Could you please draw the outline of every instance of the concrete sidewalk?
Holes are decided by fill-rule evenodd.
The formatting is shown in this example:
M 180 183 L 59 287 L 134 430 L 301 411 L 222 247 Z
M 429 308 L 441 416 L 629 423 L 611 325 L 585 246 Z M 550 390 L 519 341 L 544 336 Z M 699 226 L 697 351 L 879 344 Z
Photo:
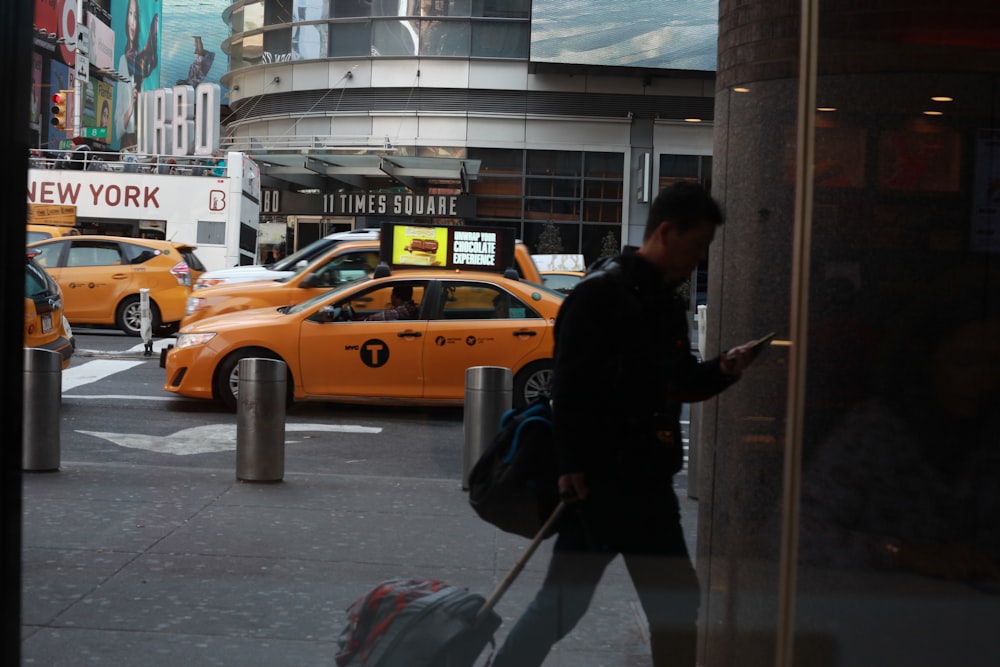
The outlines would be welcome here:
M 234 470 L 64 462 L 57 473 L 24 473 L 22 664 L 43 666 L 174 667 L 178 665 L 333 666 L 347 606 L 381 580 L 398 576 L 436 578 L 489 595 L 528 541 L 496 530 L 474 515 L 457 480 L 286 473 L 281 483 L 238 482 Z M 649 648 L 634 591 L 619 559 L 609 568 L 591 608 L 577 629 L 552 652 L 545 666 L 626 667 L 649 665 Z M 552 540 L 544 544 L 496 608 L 505 621 L 496 638 L 500 640 L 538 588 Z M 681 494 L 688 523 L 693 522 L 693 504 Z

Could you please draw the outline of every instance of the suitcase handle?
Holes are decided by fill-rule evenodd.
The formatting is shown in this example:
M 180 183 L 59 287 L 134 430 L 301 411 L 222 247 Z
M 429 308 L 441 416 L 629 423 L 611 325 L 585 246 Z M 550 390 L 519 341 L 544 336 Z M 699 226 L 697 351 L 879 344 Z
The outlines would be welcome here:
M 561 500 L 550 516 L 539 530 L 524 552 L 508 572 L 504 578 L 485 602 L 477 613 L 474 621 L 474 625 L 479 623 L 490 613 L 504 593 L 508 590 L 516 578 L 524 568 L 530 558 L 547 536 L 566 506 L 566 500 Z

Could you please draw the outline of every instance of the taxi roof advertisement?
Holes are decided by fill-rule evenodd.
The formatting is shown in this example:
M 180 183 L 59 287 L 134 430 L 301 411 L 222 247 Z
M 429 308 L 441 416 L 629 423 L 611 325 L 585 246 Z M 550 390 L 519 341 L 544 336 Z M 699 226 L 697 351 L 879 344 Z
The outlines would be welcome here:
M 514 230 L 503 228 L 484 228 L 464 226 L 436 226 L 390 223 L 383 223 L 381 229 L 381 241 L 380 254 L 392 267 L 405 268 L 428 267 L 502 272 L 507 268 L 514 265 Z

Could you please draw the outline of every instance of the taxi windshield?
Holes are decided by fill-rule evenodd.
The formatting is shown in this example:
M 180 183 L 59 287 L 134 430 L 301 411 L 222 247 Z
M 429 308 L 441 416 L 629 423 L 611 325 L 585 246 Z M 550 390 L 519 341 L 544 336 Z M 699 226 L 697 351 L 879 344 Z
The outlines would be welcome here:
M 301 312 L 309 309 L 328 298 L 331 294 L 338 294 L 353 288 L 355 286 L 367 281 L 371 280 L 371 276 L 364 276 L 342 284 L 330 290 L 321 293 L 307 300 L 300 303 L 291 305 L 286 308 L 285 314 L 292 314 Z

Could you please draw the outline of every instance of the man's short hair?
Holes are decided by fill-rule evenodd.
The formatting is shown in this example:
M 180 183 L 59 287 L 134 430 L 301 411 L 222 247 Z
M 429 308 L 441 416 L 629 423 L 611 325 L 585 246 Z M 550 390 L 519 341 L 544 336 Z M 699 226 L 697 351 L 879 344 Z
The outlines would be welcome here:
M 392 294 L 397 297 L 405 301 L 411 300 L 413 295 L 413 287 L 409 285 L 397 285 L 393 287 Z
M 721 208 L 704 187 L 694 182 L 679 181 L 663 189 L 656 198 L 651 206 L 644 233 L 644 240 L 650 237 L 663 221 L 669 221 L 681 230 L 688 230 L 707 220 L 716 226 L 723 224 L 724 218 Z

